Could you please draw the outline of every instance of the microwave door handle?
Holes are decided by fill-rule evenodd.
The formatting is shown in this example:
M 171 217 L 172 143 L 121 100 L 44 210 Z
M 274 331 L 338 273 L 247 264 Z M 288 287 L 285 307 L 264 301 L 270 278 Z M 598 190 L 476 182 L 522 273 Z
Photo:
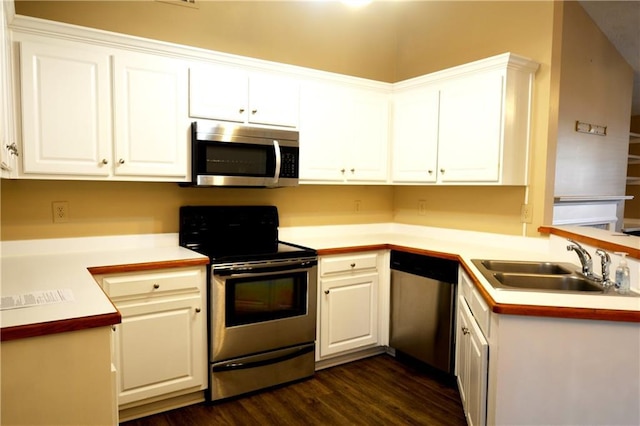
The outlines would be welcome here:
M 279 144 L 277 140 L 273 140 L 274 149 L 275 153 L 275 171 L 273 184 L 277 184 L 279 180 L 281 165 L 281 150 Z

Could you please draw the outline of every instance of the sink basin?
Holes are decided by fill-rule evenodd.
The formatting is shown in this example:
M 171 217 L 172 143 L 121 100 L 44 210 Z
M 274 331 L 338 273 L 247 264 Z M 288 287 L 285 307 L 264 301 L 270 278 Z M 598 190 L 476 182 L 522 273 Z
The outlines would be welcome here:
M 558 275 L 571 274 L 576 268 L 574 265 L 548 262 L 524 261 L 513 261 L 491 260 L 483 260 L 478 262 L 485 268 L 491 271 L 510 273 L 541 274 L 548 275 Z
M 594 294 L 598 293 L 603 294 L 604 290 L 599 284 L 588 279 L 579 273 L 579 267 L 570 263 L 539 261 L 485 260 L 487 259 L 471 259 L 474 264 L 493 287 L 499 290 L 511 290 L 544 291 L 574 293 L 578 292 Z
M 600 285 L 576 275 L 539 275 L 533 274 L 529 275 L 525 274 L 493 273 L 493 277 L 504 286 L 520 289 L 525 289 L 547 291 L 591 292 L 597 292 L 602 293 L 603 289 Z

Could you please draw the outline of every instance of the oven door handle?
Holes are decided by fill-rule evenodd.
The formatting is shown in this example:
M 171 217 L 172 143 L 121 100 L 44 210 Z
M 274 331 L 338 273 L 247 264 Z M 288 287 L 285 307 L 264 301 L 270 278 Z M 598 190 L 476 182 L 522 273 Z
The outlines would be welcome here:
M 212 270 L 214 276 L 231 276 L 253 274 L 267 274 L 277 272 L 285 272 L 295 270 L 302 270 L 310 268 L 317 265 L 317 260 L 298 261 L 290 263 L 283 262 L 283 263 L 276 262 L 270 263 L 261 263 L 257 265 L 239 265 L 235 266 L 231 265 L 213 265 Z
M 283 355 L 277 356 L 273 358 L 259 359 L 261 360 L 243 362 L 235 361 L 231 361 L 212 366 L 212 372 L 221 372 L 261 367 L 286 361 L 314 351 L 314 344 L 310 344 L 299 348 L 294 348 L 289 352 Z

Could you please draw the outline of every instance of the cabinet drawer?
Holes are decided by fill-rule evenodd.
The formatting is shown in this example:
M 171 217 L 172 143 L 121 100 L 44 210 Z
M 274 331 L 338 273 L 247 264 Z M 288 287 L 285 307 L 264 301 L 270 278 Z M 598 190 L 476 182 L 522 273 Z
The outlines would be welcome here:
M 156 273 L 135 273 L 105 276 L 102 280 L 102 285 L 105 292 L 111 299 L 135 296 L 143 296 L 160 295 L 164 293 L 175 292 L 196 291 L 200 291 L 202 273 L 200 269 L 184 269 L 172 271 L 164 271 Z
M 366 253 L 368 254 L 349 255 L 330 257 L 320 257 L 320 272 L 321 276 L 336 273 L 343 273 L 371 269 L 376 270 L 378 253 Z

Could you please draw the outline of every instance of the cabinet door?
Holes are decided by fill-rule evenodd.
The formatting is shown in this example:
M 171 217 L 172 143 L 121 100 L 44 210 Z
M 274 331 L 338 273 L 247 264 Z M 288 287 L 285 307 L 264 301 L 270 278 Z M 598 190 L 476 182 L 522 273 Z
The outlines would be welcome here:
M 109 55 L 87 49 L 75 44 L 57 45 L 23 41 L 20 45 L 20 66 L 22 105 L 23 173 L 106 176 L 110 174 L 111 144 L 110 60 Z
M 346 170 L 345 159 L 350 141 L 349 136 L 349 119 L 352 109 L 352 105 L 349 92 L 341 86 L 315 83 L 306 83 L 301 87 L 300 110 L 300 177 L 302 181 L 317 181 L 340 182 L 344 180 Z
M 115 362 L 119 380 L 119 401 L 120 405 L 189 388 L 199 388 L 205 383 L 203 327 L 205 327 L 200 294 L 174 299 L 155 300 L 143 299 L 137 303 L 132 302 L 120 304 L 118 308 L 122 314 L 122 323 L 116 327 L 115 338 Z
M 190 117 L 209 119 L 242 123 L 246 121 L 248 114 L 248 106 L 249 86 L 247 73 L 237 68 L 209 65 L 200 65 L 189 68 L 189 113 Z
M 439 152 L 438 165 L 440 182 L 498 182 L 500 174 L 500 162 L 503 137 L 502 133 L 503 125 L 503 75 L 497 72 L 459 78 L 443 87 L 440 94 L 439 138 Z
M 353 90 L 351 94 L 352 100 L 352 112 L 349 124 L 349 137 L 348 144 L 349 154 L 346 175 L 348 181 L 378 182 L 382 183 L 387 181 L 389 167 L 388 162 L 389 136 L 389 98 L 387 94 L 364 90 Z
M 378 316 L 377 309 L 378 287 L 378 273 L 349 276 L 343 278 L 323 279 L 321 286 L 322 291 L 320 307 L 321 311 L 320 338 L 320 357 L 326 356 L 378 343 Z
M 458 333 L 457 331 L 458 353 L 457 360 L 460 364 L 458 366 L 458 382 L 461 398 L 467 419 L 468 425 L 484 425 L 486 420 L 487 377 L 488 373 L 488 344 L 463 297 L 459 297 Z
M 467 336 L 469 328 L 469 322 L 474 319 L 470 316 L 470 312 L 463 297 L 459 295 L 458 301 L 456 340 L 456 378 L 458 385 L 459 392 L 464 411 L 468 412 L 469 362 L 469 351 L 470 341 Z M 463 307 L 467 307 L 466 311 Z
M 305 181 L 350 182 L 386 182 L 388 175 L 389 105 L 388 94 L 336 84 L 306 83 L 301 90 L 300 129 L 300 180 Z
M 394 133 L 392 145 L 393 159 L 392 178 L 393 182 L 402 183 L 431 183 L 436 182 L 437 171 L 438 137 L 439 91 L 435 89 L 418 89 L 399 94 L 394 97 Z
M 10 37 L 6 22 L 5 8 L 8 2 L 2 2 L 0 5 L 0 107 L 0 169 L 3 177 L 15 177 L 17 158 L 17 143 L 14 130 L 13 97 L 12 75 Z
M 263 124 L 290 127 L 298 127 L 299 105 L 299 83 L 291 78 L 280 77 L 269 75 L 251 75 L 249 82 L 249 111 L 248 122 L 255 124 Z
M 187 178 L 190 132 L 187 107 L 187 66 L 178 60 L 150 55 L 121 53 L 114 56 L 115 110 L 115 174 L 121 176 L 144 176 L 170 178 L 164 180 L 183 180 Z

